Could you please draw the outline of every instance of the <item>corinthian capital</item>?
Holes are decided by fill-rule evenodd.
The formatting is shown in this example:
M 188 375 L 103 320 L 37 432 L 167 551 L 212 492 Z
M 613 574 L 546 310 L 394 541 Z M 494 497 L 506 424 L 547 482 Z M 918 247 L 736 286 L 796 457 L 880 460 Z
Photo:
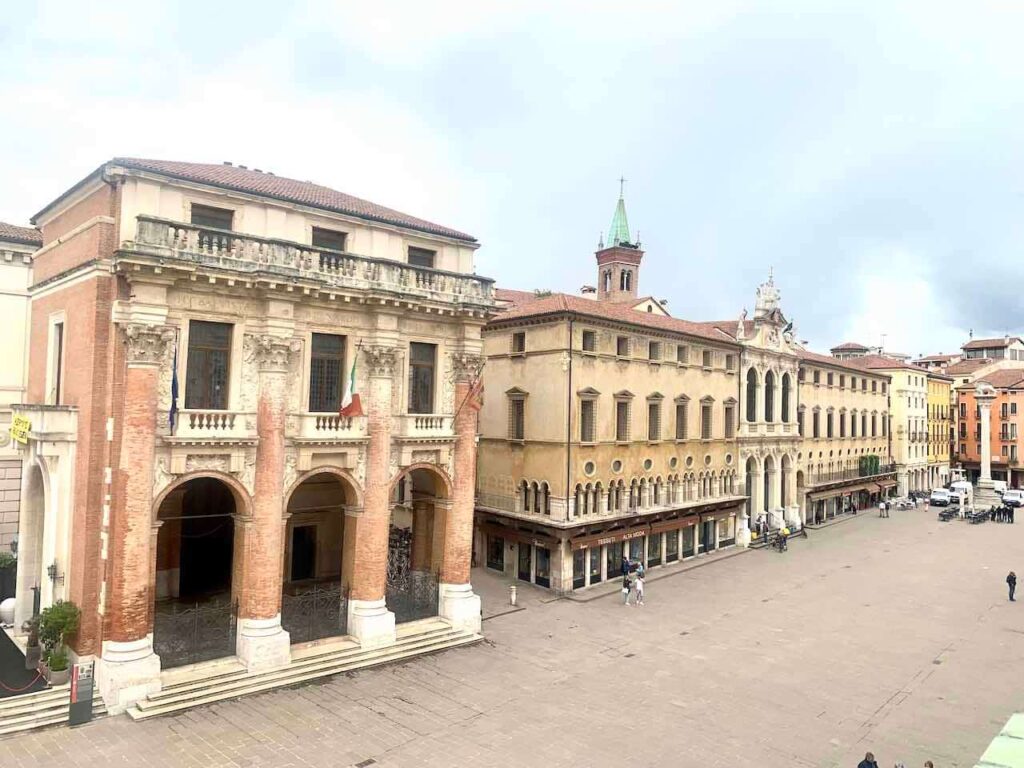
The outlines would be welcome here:
M 164 360 L 175 337 L 175 329 L 161 325 L 149 325 L 137 323 L 130 323 L 123 326 L 127 355 L 127 361 L 132 364 L 159 364 Z
M 456 382 L 463 381 L 474 381 L 480 374 L 484 365 L 484 360 L 483 356 L 475 353 L 467 352 L 456 352 L 451 354 L 451 362 L 453 374 Z
M 376 346 L 363 347 L 363 351 L 368 367 L 368 374 L 373 377 L 390 377 L 394 375 L 398 360 L 398 351 L 396 347 Z
M 247 334 L 244 341 L 248 360 L 255 361 L 260 371 L 277 372 L 284 372 L 288 370 L 292 355 L 301 348 L 301 343 L 297 339 L 267 335 Z

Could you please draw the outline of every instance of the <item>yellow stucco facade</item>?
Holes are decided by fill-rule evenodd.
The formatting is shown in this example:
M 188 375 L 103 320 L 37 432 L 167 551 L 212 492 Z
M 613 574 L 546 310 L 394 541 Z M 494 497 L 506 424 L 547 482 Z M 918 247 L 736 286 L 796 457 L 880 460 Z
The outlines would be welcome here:
M 949 480 L 950 456 L 950 445 L 953 415 L 952 400 L 952 378 L 940 375 L 929 373 L 927 377 L 928 445 L 928 479 L 931 487 L 943 485 Z

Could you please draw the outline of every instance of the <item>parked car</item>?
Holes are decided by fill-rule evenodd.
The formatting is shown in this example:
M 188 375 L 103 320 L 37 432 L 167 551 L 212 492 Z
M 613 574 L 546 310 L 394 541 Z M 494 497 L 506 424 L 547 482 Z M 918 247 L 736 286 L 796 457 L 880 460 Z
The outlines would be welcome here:
M 1003 493 L 1002 498 L 1003 503 L 1007 506 L 1018 507 L 1024 506 L 1024 491 L 1017 489 L 1008 489 Z
M 993 482 L 994 490 L 996 494 L 1002 496 L 1007 489 L 1007 482 L 1003 480 L 994 480 Z
M 949 506 L 951 498 L 950 491 L 945 489 L 936 489 L 931 492 L 929 499 L 929 505 L 944 507 Z

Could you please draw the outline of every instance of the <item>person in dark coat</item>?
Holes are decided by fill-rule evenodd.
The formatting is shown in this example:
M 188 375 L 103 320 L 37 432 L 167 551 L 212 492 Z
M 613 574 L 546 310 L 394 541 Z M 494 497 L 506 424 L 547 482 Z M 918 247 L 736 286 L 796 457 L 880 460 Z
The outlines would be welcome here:
M 857 768 L 878 768 L 878 764 L 875 759 L 873 753 L 867 752 L 863 761 L 858 764 Z
M 1014 595 L 1015 591 L 1016 583 L 1016 577 L 1014 572 L 1011 570 L 1006 578 L 1006 582 L 1008 586 L 1009 592 L 1009 601 L 1015 601 Z
M 630 562 L 627 556 L 624 553 L 622 557 L 621 567 L 621 571 L 623 576 L 627 576 L 630 570 Z

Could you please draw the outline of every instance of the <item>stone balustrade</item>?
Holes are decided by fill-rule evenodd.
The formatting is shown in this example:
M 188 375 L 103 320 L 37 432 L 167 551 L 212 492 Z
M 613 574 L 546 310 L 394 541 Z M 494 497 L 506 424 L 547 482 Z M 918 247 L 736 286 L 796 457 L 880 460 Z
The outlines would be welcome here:
M 394 423 L 393 432 L 395 436 L 410 438 L 441 438 L 454 437 L 452 416 L 441 415 L 410 414 L 394 417 Z
M 299 439 L 326 442 L 356 440 L 366 438 L 366 417 L 347 417 L 329 413 L 302 413 L 297 415 L 297 429 L 295 433 L 289 436 Z
M 201 409 L 182 409 L 178 411 L 172 436 L 177 438 L 222 440 L 241 439 L 251 439 L 255 437 L 255 414 L 233 411 Z
M 135 240 L 122 245 L 121 253 L 151 254 L 165 260 L 170 259 L 223 269 L 266 279 L 306 279 L 328 288 L 386 292 L 460 305 L 478 305 L 485 309 L 493 305 L 493 281 L 479 276 L 420 267 L 385 259 L 378 259 L 291 242 L 195 226 L 185 223 L 148 216 L 138 216 Z

